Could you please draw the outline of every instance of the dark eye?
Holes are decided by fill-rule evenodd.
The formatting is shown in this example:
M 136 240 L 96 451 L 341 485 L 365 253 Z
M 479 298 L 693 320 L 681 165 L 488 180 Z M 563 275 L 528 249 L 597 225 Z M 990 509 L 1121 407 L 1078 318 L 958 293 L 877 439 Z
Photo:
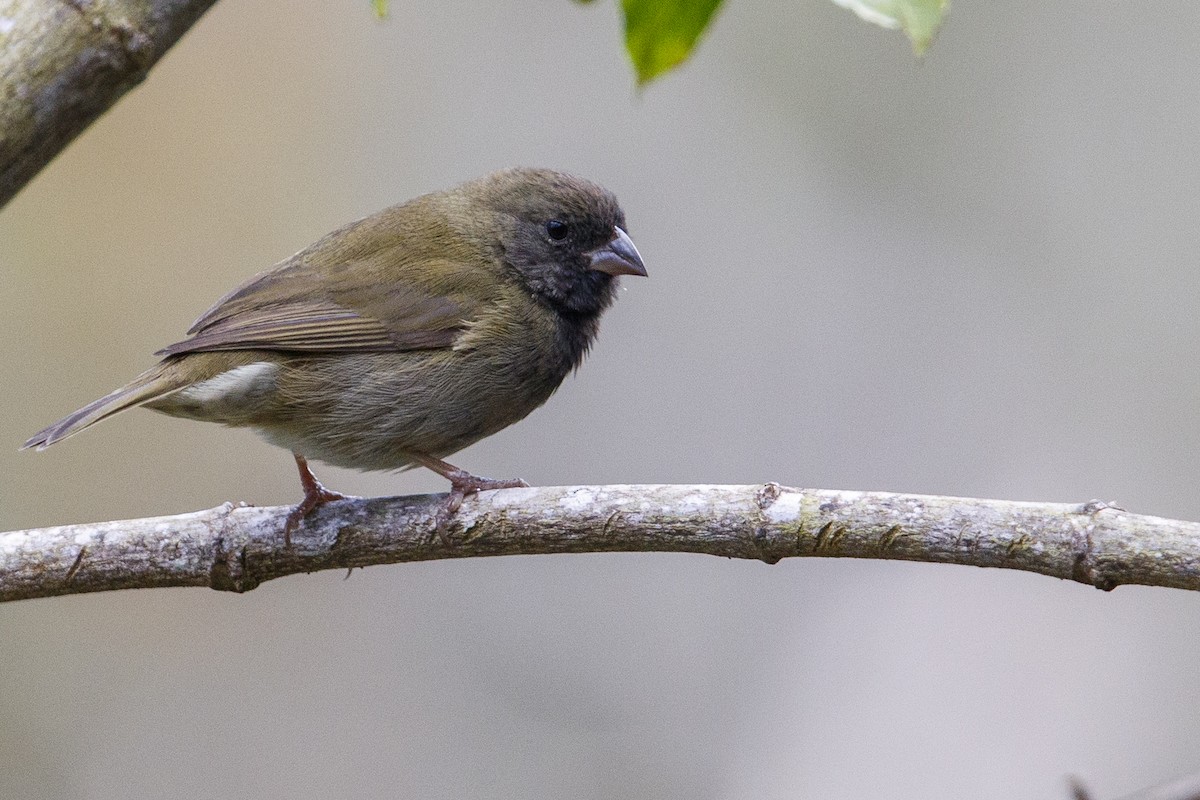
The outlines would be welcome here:
M 563 221 L 557 220 L 550 220 L 546 225 L 546 231 L 551 240 L 560 241 L 566 239 L 569 234 L 569 225 Z

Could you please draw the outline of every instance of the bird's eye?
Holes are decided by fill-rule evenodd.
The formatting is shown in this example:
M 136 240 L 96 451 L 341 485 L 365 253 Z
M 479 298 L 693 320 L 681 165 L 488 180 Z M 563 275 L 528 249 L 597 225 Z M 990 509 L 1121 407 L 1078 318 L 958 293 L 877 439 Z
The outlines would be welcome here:
M 553 241 L 561 241 L 567 238 L 569 231 L 569 225 L 561 220 L 550 220 L 546 225 L 547 234 Z

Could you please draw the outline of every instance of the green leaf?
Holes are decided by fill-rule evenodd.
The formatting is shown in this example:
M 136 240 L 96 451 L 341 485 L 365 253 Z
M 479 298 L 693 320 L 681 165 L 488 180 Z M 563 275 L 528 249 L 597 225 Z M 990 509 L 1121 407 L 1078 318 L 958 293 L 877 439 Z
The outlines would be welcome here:
M 639 85 L 644 85 L 665 72 L 675 68 L 690 56 L 722 0 L 622 0 L 625 22 L 626 48 L 634 64 Z
M 887 28 L 902 28 L 912 43 L 914 51 L 918 56 L 923 55 L 932 42 L 949 8 L 949 0 L 832 0 L 838 5 L 852 10 L 862 19 Z
M 379 19 L 383 19 L 387 17 L 388 13 L 388 0 L 372 0 L 373 9 L 376 15 Z

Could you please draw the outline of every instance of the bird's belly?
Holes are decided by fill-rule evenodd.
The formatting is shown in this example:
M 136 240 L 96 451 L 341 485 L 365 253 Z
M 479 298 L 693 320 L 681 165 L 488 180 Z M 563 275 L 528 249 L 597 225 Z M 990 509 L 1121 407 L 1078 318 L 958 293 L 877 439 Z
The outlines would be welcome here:
M 445 457 L 517 421 L 545 402 L 561 382 L 567 370 L 529 358 L 504 359 L 473 353 L 432 351 L 422 352 L 342 355 L 334 357 L 296 359 L 282 364 L 276 376 L 277 388 L 272 410 L 249 422 L 270 442 L 330 464 L 362 470 L 394 470 L 410 465 L 412 452 Z

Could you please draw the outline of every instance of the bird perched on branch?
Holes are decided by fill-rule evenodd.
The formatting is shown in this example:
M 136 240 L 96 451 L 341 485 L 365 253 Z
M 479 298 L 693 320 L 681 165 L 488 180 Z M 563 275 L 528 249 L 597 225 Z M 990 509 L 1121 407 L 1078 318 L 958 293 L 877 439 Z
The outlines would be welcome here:
M 342 496 L 323 487 L 306 464 L 308 458 L 359 470 L 393 470 L 420 465 L 452 482 L 445 515 L 454 514 L 465 495 L 486 489 L 525 486 L 521 480 L 495 480 L 472 475 L 441 459 L 519 420 L 544 403 L 583 358 L 597 334 L 599 317 L 614 300 L 618 275 L 647 275 L 641 258 L 627 234 L 624 215 L 614 195 L 594 183 L 552 170 L 522 168 L 502 171 L 380 211 L 337 230 L 224 296 L 192 326 L 186 339 L 158 351 L 162 361 L 127 384 L 35 434 L 23 446 L 43 449 L 126 408 L 144 406 L 173 416 L 252 428 L 272 443 L 293 451 L 305 496 L 287 520 L 285 541 L 310 511 Z

